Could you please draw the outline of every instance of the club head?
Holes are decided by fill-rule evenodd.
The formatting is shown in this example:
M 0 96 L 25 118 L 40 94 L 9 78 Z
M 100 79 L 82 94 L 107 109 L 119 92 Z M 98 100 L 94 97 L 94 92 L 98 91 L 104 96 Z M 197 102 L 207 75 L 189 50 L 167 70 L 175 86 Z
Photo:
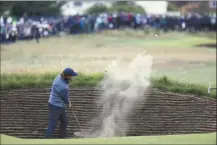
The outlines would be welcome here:
M 79 132 L 74 132 L 74 135 L 75 137 L 84 138 L 85 136 L 83 133 L 78 131 Z

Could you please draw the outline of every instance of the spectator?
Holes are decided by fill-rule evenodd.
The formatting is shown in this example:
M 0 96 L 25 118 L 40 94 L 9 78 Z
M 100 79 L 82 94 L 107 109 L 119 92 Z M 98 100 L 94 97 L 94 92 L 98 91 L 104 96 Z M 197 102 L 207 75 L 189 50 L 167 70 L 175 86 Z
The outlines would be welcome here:
M 96 15 L 89 15 L 81 16 L 77 15 L 73 16 L 57 17 L 59 18 L 51 17 L 46 18 L 42 17 L 28 17 L 26 16 L 18 18 L 18 21 L 17 21 L 11 17 L 0 17 L 0 43 L 9 42 L 16 42 L 17 38 L 19 40 L 25 39 L 28 40 L 35 39 L 39 42 L 40 37 L 47 37 L 60 34 L 63 32 L 71 34 L 90 33 L 101 31 L 105 29 L 119 29 L 124 27 L 128 27 L 136 29 L 140 28 L 147 29 L 143 26 L 147 26 L 157 28 L 157 30 L 172 31 L 176 30 L 185 31 L 216 31 L 216 15 L 211 16 L 207 15 L 202 16 L 193 14 L 195 15 L 190 14 L 186 16 L 174 17 L 176 16 L 156 16 L 152 15 L 150 16 L 142 14 L 137 14 L 121 12 L 122 13 L 104 13 Z

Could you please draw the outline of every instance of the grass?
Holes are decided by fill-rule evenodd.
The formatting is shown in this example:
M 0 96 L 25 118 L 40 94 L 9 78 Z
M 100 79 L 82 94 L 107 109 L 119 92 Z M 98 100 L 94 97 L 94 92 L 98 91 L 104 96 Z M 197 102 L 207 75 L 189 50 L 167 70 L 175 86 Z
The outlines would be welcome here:
M 160 69 L 170 67 L 172 67 L 173 71 L 181 67 L 178 65 L 183 62 L 183 67 L 187 66 L 196 67 L 196 65 L 189 62 L 206 63 L 216 63 L 216 49 L 212 49 L 204 47 L 196 47 L 196 45 L 208 43 L 216 43 L 216 39 L 198 36 L 192 36 L 186 33 L 167 33 L 163 34 L 158 37 L 151 36 L 147 34 L 146 35 L 141 32 L 137 32 L 129 30 L 127 31 L 121 31 L 103 32 L 102 34 L 90 35 L 69 36 L 57 38 L 49 38 L 41 40 L 40 44 L 38 44 L 34 41 L 24 42 L 18 42 L 14 45 L 4 45 L 1 49 L 1 73 L 16 72 L 39 72 L 43 71 L 48 72 L 56 71 L 60 68 L 66 67 L 70 65 L 80 72 L 103 72 L 106 65 L 114 59 L 122 57 L 123 62 L 128 63 L 140 52 L 146 51 L 154 56 L 153 69 Z M 177 65 L 173 63 L 173 60 L 181 62 Z M 139 38 L 137 33 L 141 33 Z
M 144 136 L 132 137 L 128 137 L 100 138 L 80 139 L 56 139 L 52 140 L 44 139 L 21 139 L 4 135 L 1 135 L 1 143 L 4 144 L 160 144 L 174 144 L 172 145 L 179 144 L 198 144 L 196 145 L 203 144 L 216 144 L 216 133 L 208 133 L 206 134 L 196 134 L 176 135 L 172 135 L 152 136 Z
M 4 89 L 13 89 L 32 88 L 39 88 L 50 87 L 54 78 L 55 78 L 58 73 L 47 73 L 43 74 L 2 74 L 1 77 L 1 88 Z M 207 90 L 207 86 L 205 86 L 198 84 L 194 84 L 182 83 L 168 78 L 168 77 L 164 76 L 162 77 L 152 77 L 150 80 L 153 88 L 157 88 L 163 90 L 165 90 L 178 93 L 183 93 L 199 95 L 208 96 Z M 85 75 L 85 74 L 80 73 L 80 75 L 72 81 L 71 85 L 70 83 L 71 87 L 93 87 L 97 85 L 103 77 L 103 73 Z M 216 98 L 216 92 L 212 91 L 209 97 Z
M 33 41 L 23 42 L 18 42 L 14 45 L 3 45 L 1 48 L 1 73 L 36 73 L 59 72 L 62 68 L 70 66 L 76 69 L 77 71 L 87 73 L 93 73 L 104 72 L 105 66 L 111 62 L 114 59 L 121 57 L 124 63 L 128 63 L 140 52 L 146 51 L 154 57 L 153 66 L 153 76 L 159 76 L 166 75 L 170 78 L 183 82 L 188 81 L 191 83 L 199 83 L 207 86 L 211 82 L 215 87 L 216 83 L 216 49 L 205 47 L 198 47 L 195 45 L 210 43 L 216 43 L 215 37 L 205 37 L 204 34 L 193 34 L 172 32 L 163 34 L 157 37 L 152 36 L 141 31 L 125 30 L 127 31 L 112 31 L 94 35 L 85 35 L 71 36 L 56 38 L 41 39 L 40 45 Z
M 210 82 L 215 88 L 216 84 L 216 49 L 205 47 L 196 47 L 200 44 L 216 43 L 216 36 L 212 33 L 207 34 L 203 33 L 190 34 L 188 33 L 179 33 L 175 32 L 163 33 L 157 37 L 141 31 L 124 30 L 126 31 L 106 31 L 99 34 L 91 35 L 65 36 L 67 37 L 52 38 L 42 39 L 38 45 L 35 41 L 18 42 L 14 45 L 3 45 L 1 48 L 1 87 L 4 89 L 10 89 L 30 87 L 49 87 L 57 73 L 53 72 L 59 72 L 65 67 L 73 67 L 77 71 L 85 73 L 74 80 L 72 86 L 94 86 L 102 79 L 105 68 L 112 60 L 121 57 L 122 62 L 126 64 L 130 62 L 138 53 L 146 51 L 154 57 L 152 79 L 151 79 L 153 87 L 180 93 L 194 93 L 198 95 L 207 95 L 207 87 Z M 215 91 L 212 91 L 211 97 L 216 98 Z M 167 78 L 165 82 L 165 75 Z
M 175 69 L 177 70 L 171 69 L 162 69 L 159 71 L 157 71 L 153 72 L 153 76 L 158 77 L 165 76 L 165 75 L 180 82 L 187 83 L 191 83 L 200 84 L 208 87 L 208 84 L 211 83 L 213 87 L 216 87 L 216 64 L 206 64 L 205 67 L 191 68 L 182 68 L 182 67 Z

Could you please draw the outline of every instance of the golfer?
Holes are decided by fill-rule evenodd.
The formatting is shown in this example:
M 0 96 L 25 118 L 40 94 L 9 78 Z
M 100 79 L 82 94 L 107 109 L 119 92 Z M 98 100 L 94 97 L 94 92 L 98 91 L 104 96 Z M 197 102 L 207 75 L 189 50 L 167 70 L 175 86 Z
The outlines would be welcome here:
M 74 70 L 70 68 L 65 68 L 62 73 L 57 76 L 54 80 L 52 85 L 52 89 L 50 95 L 48 103 L 50 114 L 49 120 L 49 124 L 47 129 L 45 138 L 52 138 L 53 135 L 55 131 L 56 126 L 58 121 L 60 121 L 59 133 L 59 137 L 61 138 L 65 138 L 66 136 L 66 130 L 68 121 L 67 118 L 65 110 L 65 108 L 67 105 L 70 109 L 72 105 L 69 98 L 69 83 L 72 79 L 74 77 L 78 75 Z

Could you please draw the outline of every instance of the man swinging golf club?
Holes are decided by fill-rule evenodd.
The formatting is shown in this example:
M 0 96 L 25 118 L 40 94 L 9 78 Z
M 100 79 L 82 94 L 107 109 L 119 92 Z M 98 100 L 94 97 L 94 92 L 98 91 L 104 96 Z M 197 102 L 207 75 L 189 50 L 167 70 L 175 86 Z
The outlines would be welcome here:
M 63 70 L 63 72 L 56 77 L 53 82 L 51 91 L 48 103 L 50 113 L 49 120 L 49 124 L 47 129 L 45 138 L 52 138 L 53 135 L 55 131 L 56 126 L 58 121 L 60 121 L 59 133 L 59 137 L 61 138 L 65 138 L 66 136 L 66 130 L 68 121 L 67 118 L 65 110 L 66 105 L 68 105 L 69 109 L 72 106 L 69 98 L 69 83 L 72 79 L 74 77 L 78 75 L 74 70 L 70 68 L 67 68 Z

